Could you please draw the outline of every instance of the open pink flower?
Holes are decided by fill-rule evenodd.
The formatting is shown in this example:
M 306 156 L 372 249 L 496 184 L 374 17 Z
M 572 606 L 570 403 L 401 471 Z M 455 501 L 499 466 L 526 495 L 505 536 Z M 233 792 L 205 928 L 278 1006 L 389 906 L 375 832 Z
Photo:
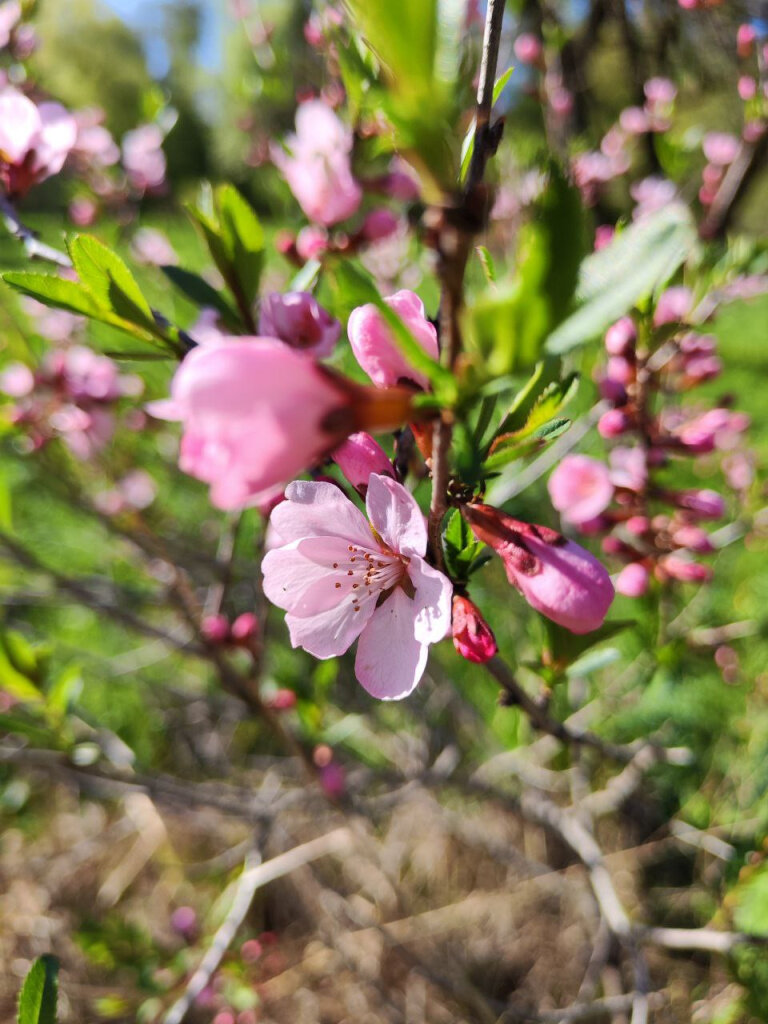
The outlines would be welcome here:
M 77 126 L 74 118 L 59 103 L 43 103 L 37 106 L 22 93 L 10 86 L 0 90 L 0 181 L 11 196 L 23 196 L 30 187 L 59 172 L 76 140 Z
M 361 367 L 378 387 L 392 387 L 402 380 L 410 381 L 425 389 L 430 385 L 428 379 L 408 364 L 383 316 L 374 304 L 370 303 L 352 310 L 348 322 L 348 334 L 353 351 Z M 438 355 L 437 329 L 426 318 L 423 302 L 416 294 L 408 290 L 401 290 L 383 300 L 398 315 L 415 339 L 428 354 L 436 359 Z
M 602 513 L 611 502 L 614 489 L 610 479 L 609 472 L 604 463 L 585 455 L 569 455 L 562 460 L 550 477 L 547 485 L 552 503 L 561 514 L 563 520 L 570 523 L 577 524 L 593 519 Z
M 601 627 L 614 596 L 614 589 L 607 570 L 591 553 L 551 529 L 521 522 L 490 506 L 472 502 L 461 509 L 476 537 L 494 549 L 503 561 L 509 582 L 515 586 L 532 607 L 556 623 L 577 634 L 589 632 Z
M 234 338 L 194 349 L 183 361 L 173 378 L 170 401 L 152 403 L 148 409 L 154 415 L 184 423 L 180 457 L 181 470 L 211 485 L 211 501 L 225 510 L 269 503 L 282 484 L 324 457 L 353 431 L 369 425 L 372 429 L 394 428 L 408 416 L 408 394 L 399 390 L 383 392 L 357 385 L 273 338 Z
M 271 153 L 273 161 L 285 178 L 292 192 L 309 219 L 319 224 L 330 225 L 346 219 L 356 212 L 362 199 L 362 188 L 352 175 L 350 156 L 352 145 L 352 134 L 329 106 L 321 100 L 310 100 L 300 105 L 296 115 L 296 133 L 287 138 L 287 154 L 278 147 L 273 147 Z
M 401 485 L 386 476 L 370 476 L 366 504 L 370 525 L 357 507 L 332 483 L 297 481 L 286 489 L 286 499 L 273 510 L 270 523 L 284 543 L 268 552 L 263 561 L 264 592 L 271 601 L 285 611 L 292 644 L 322 659 L 341 655 L 359 638 L 355 667 L 357 679 L 370 695 L 382 699 L 401 699 L 411 693 L 424 673 L 429 645 L 442 639 L 450 628 L 452 587 L 449 579 L 426 562 L 427 533 L 425 520 L 413 496 Z

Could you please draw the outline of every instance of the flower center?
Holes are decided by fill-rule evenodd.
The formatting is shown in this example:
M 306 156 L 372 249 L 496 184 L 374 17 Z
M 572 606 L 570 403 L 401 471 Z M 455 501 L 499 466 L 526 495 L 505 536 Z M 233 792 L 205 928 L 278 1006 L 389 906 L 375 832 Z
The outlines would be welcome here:
M 341 576 L 335 583 L 335 588 L 350 594 L 354 611 L 359 611 L 361 602 L 396 586 L 402 581 L 406 571 L 406 559 L 388 550 L 369 550 L 353 544 L 348 544 L 348 557 L 342 562 L 334 562 L 332 567 L 340 572 Z

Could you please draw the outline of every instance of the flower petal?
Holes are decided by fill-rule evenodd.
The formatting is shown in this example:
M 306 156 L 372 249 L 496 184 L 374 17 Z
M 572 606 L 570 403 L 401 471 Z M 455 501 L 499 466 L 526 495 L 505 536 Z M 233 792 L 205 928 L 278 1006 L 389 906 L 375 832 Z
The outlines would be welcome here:
M 360 577 L 347 575 L 349 553 L 346 537 L 309 537 L 272 551 L 265 555 L 262 564 L 264 576 L 264 593 L 271 602 L 300 618 L 322 613 L 346 600 L 352 602 L 353 598 L 361 605 L 369 594 L 359 581 Z M 379 593 L 371 591 L 370 596 L 375 598 Z
M 359 682 L 372 697 L 385 700 L 397 700 L 409 696 L 420 680 L 427 662 L 428 647 L 417 640 L 414 634 L 414 603 L 399 586 L 373 613 L 360 636 L 355 664 L 355 673 Z
M 363 514 L 344 494 L 336 485 L 325 482 L 295 481 L 286 488 L 286 500 L 275 508 L 271 517 L 271 524 L 281 537 L 288 541 L 314 536 L 330 536 L 341 537 L 367 548 L 375 547 L 373 537 Z
M 370 521 L 383 540 L 393 551 L 408 556 L 424 556 L 427 545 L 427 531 L 425 519 L 416 501 L 407 489 L 389 477 L 374 474 L 370 477 L 366 500 L 366 505 Z
M 418 641 L 425 644 L 438 642 L 448 634 L 451 624 L 451 600 L 453 588 L 451 582 L 443 573 L 429 565 L 425 560 L 417 556 L 412 556 L 408 568 L 408 574 L 415 590 L 413 602 L 415 614 L 414 633 Z
M 350 601 L 344 601 L 335 607 L 315 615 L 299 617 L 289 613 L 284 617 L 290 633 L 292 646 L 302 648 L 319 659 L 325 659 L 343 654 L 360 634 L 370 619 L 375 610 L 375 600 L 371 598 L 361 603 L 357 612 Z

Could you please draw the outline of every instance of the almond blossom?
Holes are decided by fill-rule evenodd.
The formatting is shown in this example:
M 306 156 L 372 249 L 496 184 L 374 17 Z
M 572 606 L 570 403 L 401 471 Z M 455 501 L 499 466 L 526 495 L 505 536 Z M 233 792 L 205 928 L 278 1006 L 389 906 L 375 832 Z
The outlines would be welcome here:
M 426 390 L 429 384 L 428 379 L 421 373 L 411 367 L 401 353 L 394 335 L 378 308 L 372 302 L 352 310 L 348 322 L 348 333 L 352 349 L 361 367 L 378 387 L 391 387 L 404 380 Z M 423 303 L 416 293 L 403 289 L 383 300 L 399 316 L 414 338 L 428 355 L 436 359 L 439 351 L 436 328 L 426 317 Z
M 46 102 L 37 106 L 22 93 L 12 87 L 5 87 L 0 92 L 0 183 L 11 197 L 23 196 L 32 186 L 59 172 L 76 141 L 77 127 L 75 119 L 58 103 Z
M 393 700 L 407 697 L 420 681 L 426 664 L 429 645 L 442 639 L 450 630 L 452 585 L 448 578 L 426 562 L 427 536 L 426 522 L 413 496 L 402 485 L 385 476 L 371 474 L 365 503 L 370 524 L 362 513 L 333 483 L 296 481 L 286 489 L 286 499 L 273 510 L 270 522 L 282 544 L 268 552 L 263 561 L 264 591 L 269 600 L 287 612 L 286 619 L 292 644 L 322 660 L 343 654 L 358 638 L 355 675 L 367 692 L 378 699 Z
M 253 337 L 249 338 L 224 338 L 218 343 L 198 347 L 186 356 L 173 378 L 170 400 L 151 403 L 148 411 L 160 418 L 181 421 L 184 427 L 180 455 L 180 469 L 211 485 L 211 502 L 220 509 L 233 509 L 254 505 L 267 509 L 284 483 L 328 455 L 346 436 L 366 426 L 376 429 L 395 428 L 408 416 L 409 396 L 399 389 L 383 392 L 356 384 L 273 338 Z

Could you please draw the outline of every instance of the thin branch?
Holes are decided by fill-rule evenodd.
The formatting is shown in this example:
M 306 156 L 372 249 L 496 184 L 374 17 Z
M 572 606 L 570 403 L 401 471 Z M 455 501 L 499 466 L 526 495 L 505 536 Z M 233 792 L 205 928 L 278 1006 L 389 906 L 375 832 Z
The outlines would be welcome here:
M 609 996 L 589 1002 L 578 1002 L 558 1010 L 528 1013 L 517 1010 L 509 1010 L 502 1016 L 500 1024 L 561 1024 L 568 1024 L 601 1016 L 611 1017 L 631 1009 L 638 993 L 633 993 Z M 653 1008 L 659 1008 L 667 1001 L 663 992 L 655 992 L 648 995 L 649 1005 Z
M 68 256 L 63 252 L 39 241 L 33 231 L 24 225 L 10 200 L 4 195 L 0 194 L 0 217 L 9 233 L 22 244 L 28 257 L 32 259 L 40 259 L 63 268 L 71 268 L 72 263 Z
M 190 979 L 183 994 L 173 1005 L 164 1017 L 164 1024 L 181 1024 L 197 997 L 209 982 L 234 939 L 248 912 L 257 889 L 300 868 L 323 856 L 345 852 L 351 848 L 351 834 L 347 828 L 341 828 L 298 846 L 266 862 L 262 862 L 258 851 L 251 851 L 245 859 L 243 871 L 238 882 L 232 905 L 224 921 L 215 934 L 212 942 L 199 966 Z
M 750 183 L 762 164 L 768 145 L 768 127 L 765 127 L 759 139 L 753 143 L 744 141 L 721 183 L 705 217 L 700 226 L 699 233 L 701 238 L 708 240 L 722 237 L 729 227 L 739 201 L 745 193 Z

